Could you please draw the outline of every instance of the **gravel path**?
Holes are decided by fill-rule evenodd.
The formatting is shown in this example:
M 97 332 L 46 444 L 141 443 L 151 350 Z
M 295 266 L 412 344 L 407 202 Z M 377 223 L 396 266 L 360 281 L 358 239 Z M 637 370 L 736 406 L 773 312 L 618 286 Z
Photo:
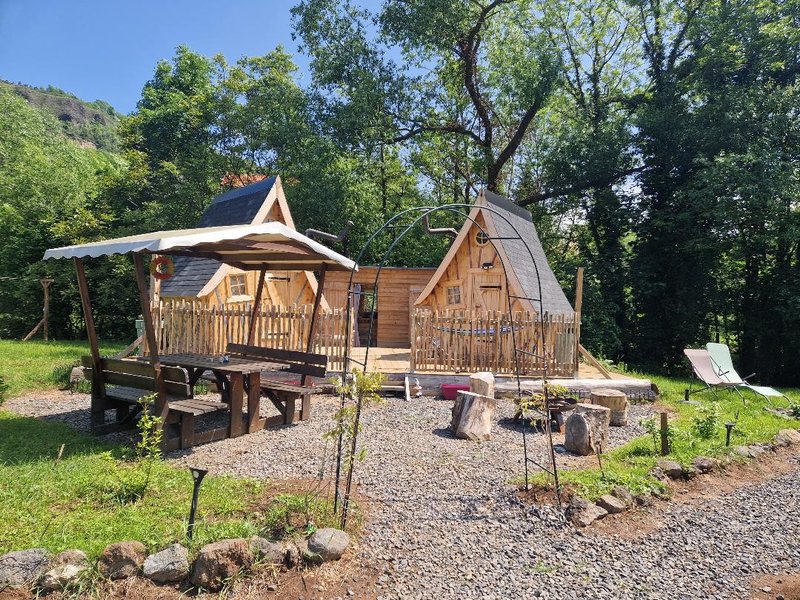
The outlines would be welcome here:
M 511 483 L 522 471 L 521 435 L 509 421 L 513 409 L 510 403 L 501 403 L 492 441 L 478 444 L 455 439 L 446 431 L 450 413 L 448 402 L 422 398 L 411 403 L 393 399 L 366 412 L 363 423 L 368 457 L 356 467 L 361 493 L 372 500 L 360 551 L 362 560 L 384 567 L 375 595 L 387 598 L 736 598 L 748 597 L 749 581 L 755 575 L 800 569 L 800 463 L 795 471 L 694 506 L 671 504 L 658 517 L 664 522 L 649 534 L 633 539 L 564 527 L 551 507 L 526 508 L 516 500 Z M 323 456 L 331 454 L 320 436 L 329 426 L 338 401 L 328 396 L 314 399 L 312 421 L 170 454 L 175 463 L 201 465 L 217 472 L 277 479 L 317 476 Z M 637 422 L 650 414 L 650 406 L 631 406 L 631 426 L 611 429 L 611 443 L 616 446 L 643 432 Z M 15 399 L 6 408 L 31 414 L 44 410 L 55 412 L 52 406 Z M 531 453 L 540 461 L 546 461 L 543 435 L 530 435 Z M 558 455 L 561 468 L 587 460 Z M 62 411 L 77 427 L 85 428 L 72 411 Z

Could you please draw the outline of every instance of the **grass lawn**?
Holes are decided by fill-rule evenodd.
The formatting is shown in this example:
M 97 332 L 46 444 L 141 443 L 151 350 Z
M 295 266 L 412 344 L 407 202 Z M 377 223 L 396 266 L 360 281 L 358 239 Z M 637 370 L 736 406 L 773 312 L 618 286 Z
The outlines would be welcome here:
M 148 486 L 142 498 L 137 495 L 147 475 L 147 461 L 128 460 L 131 449 L 108 445 L 98 438 L 83 434 L 63 423 L 24 417 L 0 409 L 0 554 L 13 550 L 43 546 L 55 552 L 69 548 L 80 548 L 95 558 L 108 543 L 125 540 L 140 540 L 153 552 L 174 541 L 186 543 L 185 535 L 193 485 L 188 469 L 177 469 L 162 461 L 153 461 Z M 258 534 L 274 538 L 315 525 L 324 526 L 332 521 L 326 502 L 308 494 L 274 493 L 268 484 L 254 480 L 207 475 L 201 487 L 193 548 L 218 539 Z M 85 343 L 0 342 L 0 362 L 14 393 L 50 387 L 48 377 L 54 365 L 73 360 L 85 352 Z M 118 345 L 102 344 L 104 350 L 113 351 Z
M 745 390 L 746 405 L 735 393 L 717 392 L 716 400 L 710 391 L 693 395 L 692 400 L 699 402 L 700 407 L 682 402 L 689 381 L 637 373 L 631 375 L 651 379 L 661 391 L 660 404 L 671 409 L 670 426 L 672 432 L 671 453 L 666 457 L 689 467 L 697 456 L 722 457 L 731 453 L 731 447 L 769 441 L 780 429 L 800 427 L 800 420 L 793 418 L 789 419 L 767 412 L 769 405 L 765 400 Z M 616 485 L 623 485 L 635 493 L 663 490 L 663 486 L 649 474 L 660 455 L 660 437 L 655 439 L 649 434 L 602 455 L 603 472 L 597 467 L 588 469 L 560 471 L 560 482 L 576 490 L 581 495 L 593 501 Z M 730 449 L 725 446 L 725 422 L 736 422 L 732 432 Z M 783 390 L 793 403 L 800 403 L 800 390 Z M 775 405 L 784 407 L 788 404 L 785 399 L 773 399 Z M 536 476 L 536 483 L 545 483 L 545 477 Z
M 0 340 L 0 372 L 9 388 L 8 396 L 18 395 L 24 392 L 50 388 L 55 385 L 50 376 L 56 366 L 79 361 L 81 356 L 90 354 L 88 341 L 34 341 L 26 342 L 11 340 Z M 112 354 L 120 351 L 128 344 L 120 342 L 102 342 L 100 348 L 101 354 Z

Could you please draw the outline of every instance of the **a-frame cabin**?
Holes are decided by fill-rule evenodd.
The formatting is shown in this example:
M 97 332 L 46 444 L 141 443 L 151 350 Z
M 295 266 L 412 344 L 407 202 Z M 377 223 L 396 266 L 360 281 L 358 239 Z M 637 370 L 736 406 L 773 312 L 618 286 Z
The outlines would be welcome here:
M 174 261 L 175 269 L 174 275 L 161 283 L 158 296 L 163 299 L 189 299 L 219 306 L 231 303 L 249 302 L 255 298 L 258 284 L 258 273 L 254 271 L 243 271 L 210 259 L 179 257 Z M 255 224 L 276 221 L 296 229 L 285 197 L 279 176 L 273 176 L 243 187 L 234 189 L 215 197 L 201 219 L 198 227 L 210 227 L 228 225 Z M 313 273 L 274 271 L 266 274 L 262 299 L 267 305 L 286 306 L 313 304 L 317 289 L 317 281 Z M 322 308 L 328 308 L 323 298 Z
M 541 284 L 543 311 L 550 315 L 572 315 L 574 311 L 549 265 L 529 212 L 507 199 L 489 191 L 481 191 L 467 219 L 440 265 L 415 302 L 415 306 L 436 311 L 449 310 L 495 311 L 508 312 L 508 299 L 506 289 L 506 273 L 512 299 L 512 311 L 527 311 L 533 314 L 539 314 L 539 280 Z M 518 238 L 516 231 L 525 241 L 531 253 Z

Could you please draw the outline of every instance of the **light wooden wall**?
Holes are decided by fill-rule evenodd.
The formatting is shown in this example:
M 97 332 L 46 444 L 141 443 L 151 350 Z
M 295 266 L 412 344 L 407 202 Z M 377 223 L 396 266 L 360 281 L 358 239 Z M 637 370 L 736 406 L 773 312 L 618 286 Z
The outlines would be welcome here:
M 378 284 L 378 301 L 377 344 L 382 347 L 410 347 L 411 335 L 411 315 L 413 311 L 413 303 L 432 276 L 435 270 L 431 268 L 413 268 L 383 267 Z M 331 309 L 347 307 L 347 290 L 350 276 L 349 272 L 332 272 L 326 275 L 324 294 Z M 354 278 L 354 283 L 371 286 L 375 283 L 377 267 L 366 266 L 360 267 Z
M 434 311 L 455 310 L 484 311 L 495 311 L 508 312 L 508 304 L 505 272 L 495 249 L 491 242 L 480 245 L 475 238 L 481 229 L 474 223 L 470 228 L 469 232 L 432 292 L 418 308 L 427 308 Z M 448 304 L 447 295 L 447 288 L 457 285 L 461 288 L 461 302 L 457 304 Z M 512 311 L 518 311 L 524 308 L 518 300 L 513 300 Z M 481 213 L 476 219 L 484 229 L 486 224 Z M 482 269 L 484 263 L 493 263 L 492 269 Z M 512 289 L 512 294 L 519 293 Z

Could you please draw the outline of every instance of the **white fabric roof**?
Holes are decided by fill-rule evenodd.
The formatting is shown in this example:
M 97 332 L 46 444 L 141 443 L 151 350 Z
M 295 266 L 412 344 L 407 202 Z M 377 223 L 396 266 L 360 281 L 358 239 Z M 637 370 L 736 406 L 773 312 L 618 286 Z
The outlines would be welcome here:
M 45 252 L 44 259 L 59 258 L 88 258 L 118 254 L 137 253 L 196 256 L 212 258 L 239 268 L 253 270 L 264 268 L 271 270 L 314 270 L 324 264 L 331 270 L 357 270 L 356 264 L 349 259 L 281 223 L 271 222 L 262 224 L 213 227 L 156 232 L 58 248 L 49 249 Z

